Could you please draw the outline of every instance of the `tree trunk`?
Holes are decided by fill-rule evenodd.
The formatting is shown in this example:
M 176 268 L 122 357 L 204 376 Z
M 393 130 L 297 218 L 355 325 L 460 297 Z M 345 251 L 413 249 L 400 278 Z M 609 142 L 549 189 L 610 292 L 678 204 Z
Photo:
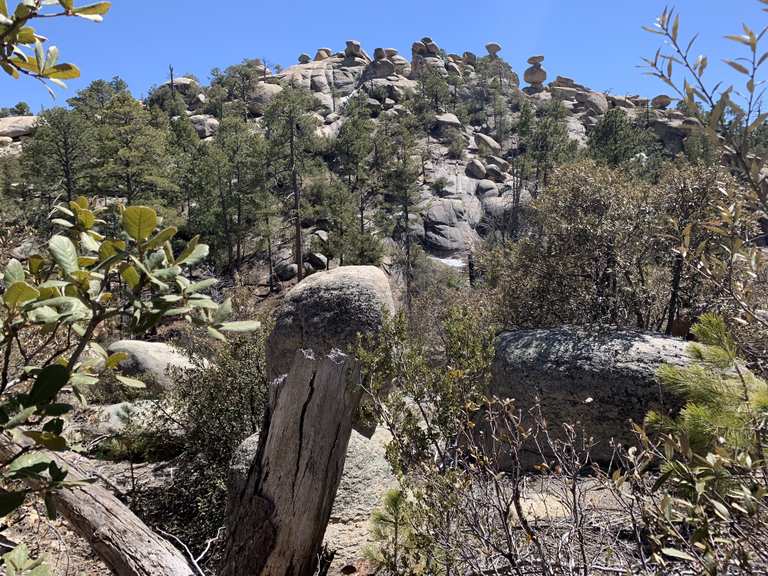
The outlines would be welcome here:
M 167 541 L 153 532 L 124 504 L 106 489 L 96 484 L 86 485 L 58 490 L 54 496 L 57 510 L 66 518 L 73 529 L 86 540 L 102 561 L 118 576 L 194 576 L 193 572 L 183 554 Z M 68 470 L 67 481 L 87 480 L 95 476 L 84 467 L 75 465 L 55 452 L 43 451 L 45 456 L 55 461 L 60 468 Z M 0 434 L 0 460 L 7 463 L 24 447 L 14 442 L 5 434 Z
M 313 576 L 323 538 L 342 473 L 353 420 L 362 396 L 357 363 L 339 351 L 333 351 L 328 357 L 316 360 L 311 352 L 299 350 L 288 377 L 277 378 L 272 384 L 269 405 L 257 453 L 244 484 L 233 487 L 228 514 L 228 539 L 220 576 Z
M 683 258 L 679 253 L 675 257 L 672 273 L 672 277 L 670 293 L 670 299 L 667 311 L 667 323 L 665 331 L 665 335 L 672 335 L 674 324 L 677 313 L 677 307 L 681 280 L 683 267 Z

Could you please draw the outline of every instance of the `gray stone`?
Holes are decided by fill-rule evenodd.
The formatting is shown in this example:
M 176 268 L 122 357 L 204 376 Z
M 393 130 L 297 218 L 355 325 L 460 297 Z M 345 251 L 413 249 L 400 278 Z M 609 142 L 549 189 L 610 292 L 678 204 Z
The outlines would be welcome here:
M 4 118 L 0 118 L 0 137 L 5 137 L 13 139 L 19 138 L 31 135 L 34 131 L 38 120 L 37 116 L 12 116 Z
M 294 278 L 298 275 L 298 265 L 294 263 L 283 262 L 276 265 L 275 268 L 275 273 L 280 281 L 286 282 Z
M 382 58 L 374 61 L 369 64 L 366 69 L 363 76 L 365 80 L 373 78 L 388 78 L 396 73 L 396 68 L 394 63 L 390 60 L 386 58 Z
M 672 104 L 673 100 L 671 97 L 665 94 L 662 94 L 655 97 L 651 100 L 651 104 L 652 108 L 659 110 L 665 110 Z
M 499 192 L 498 188 L 496 183 L 489 179 L 482 179 L 477 184 L 476 193 L 480 198 L 491 196 L 498 196 Z
M 592 330 L 569 327 L 552 329 L 522 330 L 501 333 L 497 338 L 491 393 L 501 397 L 513 399 L 525 415 L 539 399 L 543 416 L 549 422 L 550 432 L 557 433 L 561 423 L 575 424 L 577 431 L 585 430 L 597 443 L 591 455 L 598 461 L 608 461 L 612 456 L 611 439 L 628 447 L 636 442 L 629 422 L 641 423 L 650 409 L 674 410 L 680 407 L 679 400 L 662 391 L 656 379 L 656 371 L 664 363 L 680 366 L 690 362 L 686 341 L 638 331 Z
M 474 159 L 467 164 L 465 171 L 467 175 L 473 178 L 484 179 L 486 175 L 486 168 L 480 160 Z
M 194 115 L 189 117 L 189 119 L 196 131 L 198 135 L 201 139 L 208 138 L 216 134 L 218 131 L 220 124 L 218 119 L 211 115 Z
M 325 355 L 334 348 L 344 350 L 356 344 L 357 333 L 373 335 L 380 330 L 385 315 L 394 313 L 394 302 L 387 277 L 380 269 L 370 266 L 344 266 L 309 276 L 290 290 L 276 314 L 275 324 L 267 344 L 267 364 L 270 380 L 289 371 L 296 351 L 300 349 L 312 349 L 317 356 Z
M 328 260 L 326 256 L 320 253 L 308 253 L 305 258 L 308 263 L 316 270 L 323 270 L 327 269 Z
M 507 179 L 502 171 L 497 165 L 493 164 L 488 164 L 486 167 L 486 178 L 493 181 L 497 183 L 502 183 Z
M 282 92 L 282 85 L 263 82 L 258 82 L 250 89 L 249 96 L 248 107 L 250 112 L 255 115 L 262 115 L 275 96 Z
M 501 151 L 501 147 L 497 141 L 493 138 L 485 134 L 479 132 L 475 134 L 475 140 L 478 147 L 481 151 L 484 151 L 490 155 L 497 154 Z
M 448 128 L 455 128 L 459 129 L 462 127 L 462 123 L 455 114 L 451 113 L 443 113 L 435 116 L 435 120 L 436 126 L 439 131 L 442 131 Z
M 603 115 L 608 111 L 609 107 L 608 100 L 604 94 L 596 92 L 577 92 L 576 98 L 579 103 L 583 104 L 589 113 L 597 115 Z
M 298 62 L 301 64 L 309 64 L 312 60 L 309 54 L 305 53 L 302 53 L 298 58 Z
M 112 354 L 120 352 L 127 354 L 128 358 L 119 364 L 126 375 L 133 375 L 144 381 L 151 381 L 164 389 L 170 388 L 175 381 L 170 373 L 173 369 L 186 370 L 193 369 L 194 365 L 188 356 L 177 349 L 166 343 L 131 340 L 119 340 L 108 346 L 108 352 Z

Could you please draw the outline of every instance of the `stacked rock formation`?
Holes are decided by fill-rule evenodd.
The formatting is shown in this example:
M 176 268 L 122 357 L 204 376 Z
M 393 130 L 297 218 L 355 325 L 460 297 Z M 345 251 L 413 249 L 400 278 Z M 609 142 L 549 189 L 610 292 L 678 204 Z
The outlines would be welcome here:
M 544 60 L 544 56 L 539 55 L 528 58 L 528 64 L 532 65 L 524 72 L 524 79 L 530 86 L 526 87 L 525 91 L 530 94 L 542 92 L 544 89 L 544 83 L 547 78 L 546 70 L 542 67 L 542 63 Z

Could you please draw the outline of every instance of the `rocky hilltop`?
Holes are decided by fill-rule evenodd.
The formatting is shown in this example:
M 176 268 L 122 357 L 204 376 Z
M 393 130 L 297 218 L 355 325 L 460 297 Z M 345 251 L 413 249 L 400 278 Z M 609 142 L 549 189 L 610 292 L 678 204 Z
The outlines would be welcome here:
M 356 96 L 364 95 L 372 118 L 378 120 L 410 113 L 405 104 L 409 96 L 417 92 L 426 75 L 436 75 L 448 81 L 453 105 L 480 101 L 494 90 L 503 92 L 509 104 L 504 121 L 513 127 L 520 118 L 522 108 L 529 104 L 534 113 L 556 100 L 563 104 L 568 137 L 578 149 L 586 146 L 589 133 L 612 108 L 621 108 L 629 118 L 649 128 L 669 155 L 678 154 L 697 122 L 671 107 L 672 99 L 664 94 L 651 99 L 635 96 L 619 96 L 596 91 L 562 75 L 549 82 L 542 55 L 529 57 L 529 66 L 520 77 L 501 57 L 502 47 L 496 42 L 487 43 L 487 55 L 480 56 L 470 52 L 448 54 L 429 36 L 413 43 L 409 59 L 393 48 L 375 48 L 371 57 L 358 41 L 348 40 L 343 52 L 320 47 L 313 56 L 301 54 L 296 65 L 274 71 L 257 61 L 248 61 L 252 68 L 243 97 L 250 121 L 257 129 L 268 105 L 289 83 L 307 89 L 316 101 L 317 136 L 335 138 L 346 120 L 344 104 Z M 411 233 L 431 253 L 439 257 L 466 256 L 484 232 L 509 219 L 514 212 L 519 219 L 538 184 L 515 171 L 514 160 L 522 153 L 520 140 L 512 130 L 506 142 L 497 142 L 499 119 L 489 114 L 476 114 L 462 121 L 449 105 L 436 109 L 429 137 L 420 139 L 421 185 L 416 217 L 411 223 Z M 191 77 L 178 77 L 155 88 L 146 102 L 150 105 L 162 101 L 171 91 L 181 95 L 187 107 L 186 113 L 201 140 L 213 139 L 221 122 L 210 111 L 210 89 Z M 34 131 L 35 117 L 0 118 L 0 155 L 18 153 L 21 141 Z M 459 138 L 465 144 L 459 159 L 449 151 L 449 140 Z M 287 281 L 297 272 L 287 263 L 278 273 Z

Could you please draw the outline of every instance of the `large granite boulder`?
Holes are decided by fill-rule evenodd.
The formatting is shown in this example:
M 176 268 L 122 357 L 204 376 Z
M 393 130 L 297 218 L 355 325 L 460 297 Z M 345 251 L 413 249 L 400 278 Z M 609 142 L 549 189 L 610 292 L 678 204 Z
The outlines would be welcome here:
M 263 115 L 267 107 L 271 102 L 283 89 L 281 85 L 260 81 L 251 87 L 249 95 L 248 104 L 249 111 L 255 115 Z
M 12 116 L 4 118 L 0 118 L 0 137 L 5 137 L 13 139 L 19 138 L 31 135 L 34 131 L 38 120 L 37 116 Z
M 120 340 L 109 345 L 108 350 L 109 354 L 125 353 L 128 357 L 120 363 L 121 370 L 129 375 L 134 375 L 139 379 L 151 382 L 164 389 L 169 388 L 174 382 L 168 370 L 175 369 L 191 369 L 195 366 L 188 356 L 177 349 L 166 343 L 131 340 Z
M 219 120 L 214 117 L 215 116 L 204 114 L 190 116 L 189 120 L 200 138 L 203 139 L 208 138 L 216 134 L 218 131 L 220 124 Z
M 636 442 L 629 422 L 641 423 L 650 409 L 675 410 L 680 407 L 680 400 L 664 392 L 656 379 L 656 372 L 662 364 L 684 365 L 690 361 L 686 342 L 679 339 L 637 331 L 596 330 L 571 327 L 552 329 L 520 330 L 501 333 L 497 338 L 491 393 L 501 397 L 514 399 L 518 408 L 525 413 L 534 407 L 538 398 L 551 432 L 557 433 L 563 423 L 572 424 L 596 441 L 592 454 L 596 461 L 608 461 L 612 454 L 611 440 L 626 446 Z
M 297 349 L 312 349 L 317 356 L 326 354 L 334 348 L 346 350 L 357 343 L 357 334 L 374 334 L 379 331 L 386 315 L 394 312 L 395 306 L 387 276 L 378 268 L 371 266 L 346 266 L 309 276 L 289 291 L 277 313 L 274 327 L 267 342 L 267 367 L 270 380 L 289 371 Z

